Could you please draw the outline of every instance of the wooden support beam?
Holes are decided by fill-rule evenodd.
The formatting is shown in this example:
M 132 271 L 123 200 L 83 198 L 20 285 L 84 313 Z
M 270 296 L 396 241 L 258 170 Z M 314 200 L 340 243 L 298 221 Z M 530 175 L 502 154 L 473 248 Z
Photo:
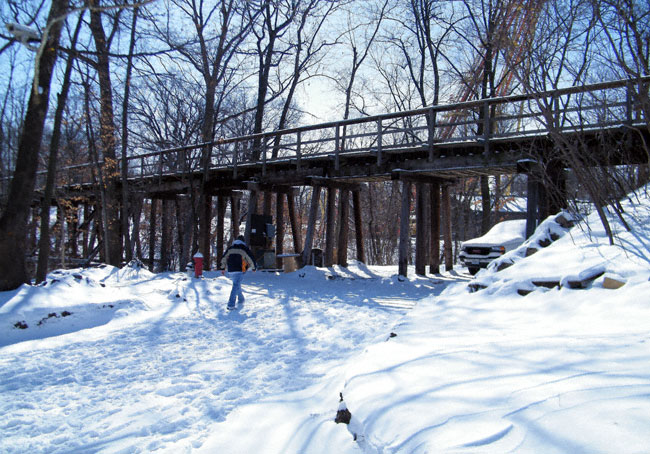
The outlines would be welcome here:
M 396 181 L 408 181 L 412 183 L 437 183 L 441 184 L 445 183 L 449 184 L 454 182 L 454 179 L 448 178 L 441 178 L 437 176 L 432 176 L 426 171 L 409 171 L 399 170 L 391 172 L 391 180 Z
M 539 202 L 538 192 L 539 186 L 532 174 L 527 174 L 527 206 L 526 229 L 526 238 L 529 238 L 534 232 L 537 226 Z
M 326 227 L 326 241 L 325 248 L 324 267 L 331 267 L 334 263 L 334 252 L 335 230 L 336 223 L 335 220 L 335 209 L 336 189 L 328 186 L 327 191 Z
M 564 209 L 568 208 L 568 204 L 567 181 L 565 171 L 565 166 L 560 160 L 553 160 L 547 164 L 546 168 L 547 176 L 546 181 L 550 182 L 550 186 L 547 190 L 547 212 L 549 216 L 557 213 Z
M 250 245 L 250 241 L 252 226 L 252 218 L 255 213 L 256 215 L 257 207 L 258 191 L 255 189 L 251 189 L 249 192 L 248 206 L 247 211 L 247 219 L 245 229 L 245 242 Z
M 291 191 L 286 193 L 287 204 L 292 232 L 293 241 L 294 247 L 294 254 L 302 253 L 302 243 L 301 230 L 297 215 L 295 201 L 295 191 Z
M 215 269 L 220 268 L 224 252 L 225 215 L 226 209 L 227 197 L 223 195 L 219 195 L 217 199 L 217 216 L 216 239 L 216 249 L 215 253 L 216 259 Z
M 366 263 L 365 250 L 363 239 L 362 212 L 361 208 L 360 191 L 355 191 L 352 193 L 353 197 L 353 205 L 355 225 L 356 246 L 357 254 L 357 260 L 362 263 Z
M 171 200 L 165 198 L 162 202 L 161 229 L 162 231 L 161 240 L 161 245 L 160 262 L 158 270 L 160 272 L 168 271 L 170 267 L 170 245 L 172 244 L 171 235 Z
M 416 216 L 416 235 L 415 258 L 415 271 L 417 275 L 426 275 L 427 250 L 426 233 L 428 226 L 426 222 L 425 201 L 425 185 L 422 183 L 416 183 L 416 208 L 415 212 Z
M 154 270 L 155 248 L 156 244 L 155 237 L 156 233 L 156 229 L 157 205 L 157 199 L 151 199 L 150 216 L 149 241 L 149 271 L 153 272 Z
M 304 179 L 307 185 L 317 186 L 321 186 L 329 188 L 331 187 L 336 189 L 352 191 L 359 191 L 362 189 L 362 185 L 359 183 L 352 183 L 324 177 L 311 176 Z
M 305 246 L 302 253 L 302 260 L 303 266 L 309 264 L 311 260 L 311 250 L 313 246 L 313 241 L 315 226 L 317 219 L 320 200 L 321 186 L 316 186 L 312 188 L 312 195 L 305 241 Z
M 289 193 L 295 190 L 294 186 L 286 184 L 265 183 L 251 182 L 247 182 L 247 189 L 254 189 L 260 192 L 271 193 L 283 193 L 281 194 Z
M 236 239 L 240 234 L 240 208 L 242 193 L 240 192 L 233 192 L 230 198 L 231 206 L 231 219 L 232 239 Z
M 276 214 L 275 218 L 276 226 L 276 245 L 275 250 L 276 256 L 276 268 L 281 269 L 283 265 L 282 259 L 277 257 L 284 253 L 284 209 L 283 194 L 279 192 L 276 195 Z
M 142 248 L 140 238 L 140 223 L 142 210 L 144 199 L 144 195 L 140 193 L 136 193 L 132 198 L 131 209 L 132 226 L 131 233 L 131 246 L 135 252 L 135 257 L 142 258 Z M 84 205 L 84 225 L 86 222 L 86 205 Z M 87 257 L 86 250 L 84 248 L 84 257 Z M 84 232 L 85 237 L 86 232 Z
M 349 196 L 350 192 L 346 190 L 341 190 L 339 200 L 339 230 L 337 262 L 340 266 L 347 267 L 348 265 L 347 259 L 349 228 Z
M 205 270 L 207 271 L 211 269 L 211 244 L 210 239 L 211 235 L 212 215 L 212 195 L 205 194 L 203 198 L 203 216 L 201 217 L 200 236 L 200 250 L 203 255 L 204 259 L 203 265 Z
M 89 207 L 88 203 L 83 203 L 83 215 L 84 223 L 82 226 L 82 253 L 84 258 L 88 257 L 89 249 L 89 243 L 88 245 L 89 238 L 90 220 L 91 216 Z M 93 213 L 94 216 L 94 210 Z
M 442 185 L 442 207 L 444 223 L 443 227 L 444 245 L 444 255 L 446 272 L 453 269 L 453 257 L 452 234 L 451 208 L 450 185 Z
M 69 254 L 71 258 L 78 258 L 78 236 L 79 232 L 78 229 L 79 225 L 78 212 L 78 206 L 74 204 L 68 217 Z M 37 216 L 37 211 L 33 210 L 33 220 L 32 224 L 33 228 L 31 237 L 33 242 L 33 248 L 35 249 L 37 244 L 36 237 L 36 227 L 37 223 L 35 220 Z
M 407 181 L 402 181 L 402 188 L 401 212 L 400 219 L 400 242 L 399 247 L 398 270 L 399 275 L 406 277 L 408 272 L 410 237 L 410 215 L 411 193 L 411 183 Z
M 439 183 L 432 183 L 430 187 L 430 215 L 431 221 L 430 225 L 431 229 L 430 254 L 430 272 L 433 274 L 438 274 L 440 269 L 440 216 L 441 208 L 440 185 Z
M 263 207 L 262 211 L 265 216 L 269 216 L 271 215 L 272 207 L 272 193 L 273 192 L 264 190 L 263 193 Z

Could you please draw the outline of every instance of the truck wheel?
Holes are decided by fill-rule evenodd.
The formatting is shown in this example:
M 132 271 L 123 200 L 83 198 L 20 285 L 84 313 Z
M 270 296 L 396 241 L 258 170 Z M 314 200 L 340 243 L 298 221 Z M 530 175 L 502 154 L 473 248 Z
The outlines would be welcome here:
M 469 273 L 474 276 L 475 275 L 477 274 L 480 269 L 480 267 L 470 266 L 468 269 Z

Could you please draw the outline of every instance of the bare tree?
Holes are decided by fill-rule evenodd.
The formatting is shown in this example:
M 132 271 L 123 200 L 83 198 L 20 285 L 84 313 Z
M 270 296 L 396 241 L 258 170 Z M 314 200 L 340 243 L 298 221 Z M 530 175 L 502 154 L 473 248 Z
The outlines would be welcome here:
M 119 26 L 119 19 L 122 9 L 113 10 L 109 13 L 102 10 L 99 0 L 87 0 L 86 4 L 90 11 L 90 28 L 94 43 L 96 54 L 96 60 L 93 65 L 97 72 L 100 91 L 100 135 L 102 176 L 101 181 L 105 189 L 105 196 L 102 209 L 105 213 L 105 221 L 104 228 L 105 232 L 104 241 L 107 262 L 112 265 L 120 266 L 122 258 L 122 247 L 120 229 L 120 211 L 118 181 L 119 170 L 117 166 L 116 144 L 117 144 L 113 102 L 113 85 L 111 79 L 110 50 L 112 41 Z M 106 15 L 111 23 L 110 33 L 107 35 L 104 28 L 103 19 Z
M 38 264 L 36 274 L 36 284 L 44 281 L 47 273 L 50 248 L 50 238 L 49 229 L 51 200 L 54 192 L 54 187 L 56 179 L 56 173 L 61 135 L 61 129 L 65 107 L 71 83 L 71 77 L 75 58 L 71 55 L 68 59 L 60 91 L 57 97 L 57 106 L 54 121 L 49 153 L 47 171 L 47 177 L 42 200 L 41 201 L 41 215 L 38 260 Z M 83 14 L 81 14 L 76 27 L 71 38 L 70 48 L 74 49 L 81 29 Z
M 285 34 L 289 29 L 294 19 L 299 12 L 300 1 L 278 1 L 264 0 L 261 5 L 259 26 L 254 26 L 252 30 L 256 38 L 255 46 L 258 63 L 257 72 L 257 91 L 256 106 L 253 129 L 254 134 L 261 133 L 263 129 L 265 107 L 268 101 L 267 96 L 270 87 L 270 76 L 272 68 L 279 66 L 289 51 L 291 44 L 282 41 Z M 258 160 L 262 152 L 263 143 L 260 137 L 253 140 L 253 160 Z M 278 45 L 283 45 L 279 49 Z
M 319 74 L 312 72 L 312 68 L 316 67 L 322 59 L 327 48 L 335 43 L 329 42 L 320 36 L 324 34 L 323 27 L 325 22 L 338 7 L 338 2 L 322 2 L 318 0 L 309 0 L 298 5 L 297 21 L 294 21 L 295 34 L 292 42 L 293 62 L 293 68 L 286 81 L 282 81 L 282 86 L 286 86 L 286 93 L 276 129 L 281 130 L 287 128 L 294 101 L 294 97 L 299 84 Z M 272 157 L 277 157 L 279 146 L 280 136 L 276 136 Z
M 356 104 L 354 86 L 360 70 L 366 59 L 369 55 L 386 17 L 389 7 L 389 0 L 383 0 L 376 9 L 367 12 L 368 17 L 364 17 L 357 5 L 355 9 L 347 11 L 346 29 L 337 41 L 348 49 L 350 61 L 345 63 L 348 67 L 342 67 L 334 80 L 338 89 L 344 93 L 344 108 L 343 119 L 349 119 L 352 107 L 361 113 L 366 113 L 363 105 Z M 358 96 L 358 100 L 363 100 L 363 96 Z
M 650 27 L 650 5 L 646 2 L 639 2 L 632 0 L 615 1 L 607 0 L 592 0 L 594 12 L 608 44 L 600 59 L 611 68 L 615 77 L 635 79 L 650 75 L 650 36 L 648 31 Z M 642 118 L 646 119 L 646 128 L 650 132 L 650 110 L 649 83 L 631 82 L 627 89 L 627 94 L 636 111 L 643 114 Z M 645 152 L 648 157 L 646 164 L 640 167 L 638 185 L 645 184 L 649 179 L 650 172 L 647 165 L 650 161 L 650 151 L 649 144 L 644 144 Z
M 33 196 L 38 158 L 43 132 L 45 118 L 48 109 L 50 85 L 52 75 L 56 61 L 58 44 L 68 4 L 66 0 L 52 0 L 46 26 L 37 55 L 33 86 L 31 91 L 18 151 L 16 163 L 7 204 L 0 220 L 0 291 L 13 289 L 28 281 L 25 258 L 27 220 Z
M 543 113 L 543 121 L 554 147 L 542 151 L 530 150 L 531 154 L 539 161 L 538 178 L 543 181 L 552 198 L 561 197 L 564 190 L 563 183 L 555 178 L 565 166 L 570 168 L 578 185 L 587 193 L 597 212 L 612 245 L 614 241 L 614 235 L 606 214 L 607 204 L 616 211 L 623 183 L 617 168 L 611 165 L 621 158 L 613 152 L 621 148 L 617 138 L 606 133 L 599 135 L 597 143 L 589 142 L 582 136 L 563 134 L 562 129 L 567 126 L 578 127 L 567 108 L 580 109 L 593 99 L 589 96 L 583 98 L 552 96 L 536 99 L 536 105 Z M 590 69 L 594 63 L 594 49 L 603 43 L 598 36 L 600 32 L 597 27 L 599 12 L 593 9 L 591 1 L 573 0 L 569 2 L 552 1 L 546 4 L 542 13 L 540 27 L 531 48 L 532 66 L 516 66 L 517 76 L 526 91 L 531 92 L 555 89 L 563 85 L 576 85 L 589 81 Z
M 133 254 L 132 244 L 129 233 L 129 203 L 128 170 L 127 152 L 128 146 L 128 120 L 132 71 L 133 65 L 133 57 L 136 38 L 136 29 L 139 12 L 139 7 L 135 6 L 132 12 L 131 33 L 126 65 L 126 72 L 124 84 L 124 95 L 122 105 L 122 113 L 121 130 L 122 134 L 121 147 L 121 225 L 126 262 L 130 262 Z
M 176 9 L 167 11 L 169 19 L 163 27 L 155 23 L 160 39 L 180 56 L 196 73 L 200 79 L 204 96 L 204 113 L 200 137 L 201 141 L 206 144 L 202 151 L 201 166 L 206 179 L 212 153 L 212 140 L 214 136 L 217 116 L 219 116 L 221 104 L 232 88 L 233 74 L 238 70 L 241 63 L 238 59 L 241 45 L 247 37 L 256 18 L 256 11 L 251 12 L 251 4 L 242 0 L 222 0 L 209 4 L 187 0 L 171 0 Z M 193 188 L 191 192 L 193 201 L 186 225 L 192 225 L 198 211 L 202 232 L 209 228 L 205 210 L 197 208 L 204 205 L 205 195 L 201 188 Z M 209 244 L 201 244 L 201 252 L 209 260 Z M 187 250 L 180 263 L 186 263 L 189 259 L 190 250 Z M 187 25 L 191 25 L 195 34 L 189 35 Z M 172 24 L 180 25 L 180 29 L 172 28 Z M 189 228 L 185 234 L 190 235 Z

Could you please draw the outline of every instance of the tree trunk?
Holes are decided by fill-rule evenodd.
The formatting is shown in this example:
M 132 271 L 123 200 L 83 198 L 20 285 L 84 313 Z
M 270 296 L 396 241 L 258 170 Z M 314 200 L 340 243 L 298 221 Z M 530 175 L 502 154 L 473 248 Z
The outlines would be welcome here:
M 327 187 L 327 199 L 326 222 L 326 242 L 324 262 L 325 267 L 331 267 L 334 263 L 334 257 L 335 227 L 335 209 L 336 189 L 332 187 Z
M 404 181 L 402 183 L 402 196 L 400 222 L 400 242 L 399 247 L 398 270 L 399 275 L 406 277 L 408 272 L 408 268 L 410 243 L 410 219 L 411 197 L 411 183 Z
M 444 258 L 446 271 L 451 271 L 453 267 L 452 231 L 451 212 L 451 201 L 449 184 L 444 184 L 442 188 L 442 207 L 444 223 L 443 227 L 444 245 Z
M 348 266 L 347 258 L 348 248 L 349 222 L 349 199 L 350 191 L 345 189 L 340 189 L 339 206 L 339 226 L 338 249 L 338 264 L 344 267 Z
M 490 195 L 489 180 L 488 176 L 480 176 L 481 192 L 482 206 L 481 229 L 481 233 L 484 234 L 490 229 L 491 225 L 491 206 Z
M 158 271 L 160 272 L 169 271 L 170 267 L 170 251 L 172 242 L 171 239 L 171 200 L 167 199 L 162 199 L 161 226 L 161 237 L 160 260 Z
M 428 251 L 428 243 L 426 240 L 427 235 L 426 208 L 425 185 L 424 183 L 416 183 L 416 243 L 415 270 L 416 274 L 422 276 L 426 275 L 426 267 Z
M 106 259 L 109 264 L 115 266 L 121 266 L 122 251 L 120 225 L 120 218 L 119 193 L 117 185 L 117 177 L 118 173 L 115 149 L 116 145 L 112 89 L 110 75 L 109 49 L 102 23 L 102 17 L 97 0 L 88 0 L 88 4 L 91 8 L 90 13 L 91 18 L 90 26 L 97 53 L 97 61 L 95 66 L 97 70 L 100 90 L 100 126 L 103 161 L 103 174 L 106 180 L 102 182 L 106 187 L 106 196 L 103 208 L 106 212 L 105 239 L 108 251 Z
M 136 6 L 133 10 L 133 18 L 131 26 L 131 32 L 126 73 L 124 97 L 122 107 L 122 143 L 121 152 L 122 164 L 121 168 L 122 178 L 122 198 L 121 213 L 122 221 L 121 225 L 124 242 L 125 256 L 127 262 L 130 262 L 133 256 L 133 252 L 132 243 L 129 234 L 129 209 L 128 170 L 127 156 L 128 138 L 128 112 L 133 55 L 135 43 L 135 34 L 139 8 Z
M 294 247 L 294 253 L 298 254 L 302 252 L 301 224 L 298 219 L 296 211 L 295 203 L 294 199 L 295 195 L 293 190 L 291 190 L 286 194 L 288 211 L 292 232 L 293 241 Z
M 41 202 L 41 216 L 38 260 L 36 276 L 35 280 L 37 284 L 44 281 L 48 270 L 48 266 L 50 247 L 50 236 L 49 229 L 51 200 L 53 196 L 56 174 L 56 168 L 57 164 L 63 114 L 70 86 L 70 79 L 74 61 L 74 57 L 70 56 L 67 62 L 63 81 L 60 92 L 57 97 L 57 105 L 54 122 L 52 135 L 50 143 L 50 151 L 48 159 L 48 170 L 45 188 L 43 198 Z M 74 50 L 82 22 L 83 14 L 81 15 L 77 24 L 70 47 Z
M 313 264 L 311 261 L 311 250 L 313 246 L 313 241 L 316 221 L 318 214 L 318 209 L 320 200 L 321 186 L 314 186 L 312 189 L 312 195 L 305 241 L 304 249 L 302 255 L 302 261 L 303 265 Z
M 16 165 L 8 196 L 6 208 L 0 219 L 0 291 L 15 289 L 22 284 L 28 282 L 29 278 L 26 267 L 25 252 L 28 216 L 33 197 L 38 158 L 48 106 L 51 79 L 57 55 L 57 49 L 63 21 L 57 19 L 65 13 L 69 2 L 62 0 L 52 0 L 48 18 L 49 33 L 44 44 L 40 49 L 37 59 L 38 73 L 34 75 L 34 86 L 31 91 L 17 154 Z
M 150 225 L 149 232 L 149 271 L 154 271 L 155 253 L 156 235 L 156 231 L 155 227 L 157 224 L 157 200 L 152 197 L 150 208 L 150 216 L 149 221 Z
M 360 191 L 353 191 L 353 205 L 355 225 L 355 232 L 357 255 L 357 260 L 362 263 L 366 263 L 366 257 L 363 239 L 362 212 L 360 196 Z
M 431 183 L 430 194 L 430 205 L 431 233 L 430 256 L 430 272 L 433 274 L 439 274 L 440 268 L 440 216 L 441 206 L 440 183 Z

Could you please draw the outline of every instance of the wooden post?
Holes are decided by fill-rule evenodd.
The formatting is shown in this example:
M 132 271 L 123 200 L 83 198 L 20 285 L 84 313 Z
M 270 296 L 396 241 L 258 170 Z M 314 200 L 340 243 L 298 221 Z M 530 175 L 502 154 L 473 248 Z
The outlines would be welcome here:
M 210 237 L 212 221 L 212 196 L 205 194 L 204 196 L 203 215 L 201 220 L 200 233 L 200 250 L 204 257 L 203 268 L 206 272 L 211 269 L 211 250 Z
M 295 191 L 296 190 L 292 189 L 286 193 L 287 204 L 292 232 L 294 248 L 294 253 L 302 253 L 302 244 L 301 231 L 297 216 L 295 202 Z
M 272 193 L 268 191 L 263 191 L 262 193 L 263 195 L 262 212 L 265 216 L 269 216 L 271 215 L 272 203 Z
M 170 245 L 172 244 L 170 223 L 171 219 L 171 207 L 170 200 L 164 198 L 162 201 L 161 230 L 161 255 L 158 271 L 161 272 L 168 271 L 170 263 Z
M 400 238 L 398 263 L 399 275 L 406 277 L 408 270 L 409 254 L 410 232 L 410 206 L 411 200 L 410 196 L 411 188 L 411 183 L 406 181 L 402 181 L 402 197 L 401 204 L 400 227 Z
M 415 263 L 415 271 L 417 275 L 426 275 L 427 250 L 426 237 L 426 229 L 425 196 L 425 183 L 418 182 L 416 185 L 416 236 Z
M 336 189 L 331 186 L 327 188 L 327 199 L 326 222 L 326 239 L 324 263 L 324 267 L 331 267 L 334 263 L 334 253 L 335 229 L 335 207 Z
M 430 191 L 431 217 L 431 231 L 430 254 L 430 272 L 433 274 L 438 274 L 440 269 L 440 211 L 441 206 L 440 189 L 440 183 L 435 182 L 431 184 Z
M 546 209 L 539 218 L 541 222 L 548 216 L 556 213 L 568 207 L 566 180 L 563 163 L 559 160 L 552 160 L 545 165 L 546 177 L 544 180 L 549 183 L 548 189 L 544 190 L 546 202 Z
M 338 250 L 338 264 L 344 267 L 348 266 L 347 258 L 348 246 L 349 224 L 349 196 L 350 190 L 342 189 L 338 192 L 340 193 L 339 202 L 339 227 Z
M 276 192 L 276 214 L 275 218 L 276 224 L 276 245 L 275 249 L 276 257 L 276 268 L 281 269 L 282 267 L 282 259 L 276 256 L 283 254 L 284 228 L 284 204 L 282 198 L 283 194 L 280 192 Z
M 444 254 L 446 271 L 449 271 L 453 269 L 453 260 L 452 237 L 451 207 L 450 190 L 449 183 L 442 186 L 442 207 L 444 223 L 443 229 L 444 243 Z
M 88 240 L 89 242 L 89 237 L 90 221 L 89 223 L 90 213 L 88 203 L 84 203 L 83 208 L 83 215 L 84 223 L 85 227 L 82 232 L 82 239 L 83 245 L 82 243 L 83 258 L 87 258 L 89 254 L 89 247 Z
M 528 172 L 527 177 L 527 197 L 526 238 L 529 238 L 534 232 L 537 226 L 538 200 L 538 186 L 532 174 Z
M 69 251 L 70 258 L 78 258 L 78 232 L 79 222 L 78 215 L 79 209 L 76 204 L 72 209 L 69 215 L 68 220 Z M 37 211 L 33 209 L 32 234 L 31 238 L 32 238 L 34 242 L 33 248 L 35 249 L 37 244 L 36 237 Z
M 353 204 L 355 227 L 356 244 L 357 256 L 357 260 L 362 263 L 366 263 L 365 254 L 365 249 L 364 247 L 363 236 L 362 215 L 361 210 L 360 191 L 356 190 L 358 191 L 353 191 Z
M 249 196 L 247 212 L 247 220 L 245 228 L 245 242 L 250 245 L 250 241 L 252 226 L 252 218 L 253 214 L 256 214 L 257 206 L 258 193 L 257 189 L 249 189 Z
M 101 242 L 102 222 L 101 217 L 100 210 L 96 203 L 93 206 L 93 210 L 91 216 L 93 217 L 92 228 L 89 224 L 89 233 L 90 235 L 88 243 L 88 253 L 85 257 L 90 259 L 92 255 L 94 257 L 98 253 L 102 253 L 103 249 L 101 246 Z M 95 243 L 98 245 L 95 247 Z
M 231 219 L 232 239 L 236 239 L 240 233 L 240 208 L 241 192 L 234 192 L 231 196 L 230 200 L 231 204 Z
M 313 240 L 315 225 L 317 219 L 320 200 L 321 186 L 314 186 L 312 189 L 312 195 L 309 216 L 305 240 L 305 245 L 302 254 L 302 261 L 303 265 L 310 264 L 311 254 L 311 250 L 313 246 Z
M 156 227 L 157 206 L 157 201 L 154 197 L 151 200 L 150 214 L 149 243 L 149 271 L 154 272 L 155 248 L 156 243 L 155 241 Z
M 59 225 L 59 230 L 58 234 L 56 238 L 56 243 L 57 247 L 60 257 L 60 268 L 65 268 L 66 243 L 65 239 L 66 225 L 66 209 L 64 203 L 59 203 L 57 209 L 57 222 Z
M 142 250 L 140 238 L 140 221 L 144 198 L 140 193 L 133 197 L 131 214 L 132 220 L 132 231 L 131 236 L 132 242 L 131 247 L 134 249 L 135 257 L 142 258 Z M 86 208 L 84 205 L 84 223 L 87 223 Z M 84 251 L 84 257 L 87 257 L 86 253 Z
M 219 269 L 221 265 L 221 261 L 223 257 L 224 251 L 224 231 L 226 204 L 226 196 L 222 195 L 219 195 L 217 201 L 217 210 L 216 245 L 216 252 L 215 250 L 216 260 L 215 269 Z

